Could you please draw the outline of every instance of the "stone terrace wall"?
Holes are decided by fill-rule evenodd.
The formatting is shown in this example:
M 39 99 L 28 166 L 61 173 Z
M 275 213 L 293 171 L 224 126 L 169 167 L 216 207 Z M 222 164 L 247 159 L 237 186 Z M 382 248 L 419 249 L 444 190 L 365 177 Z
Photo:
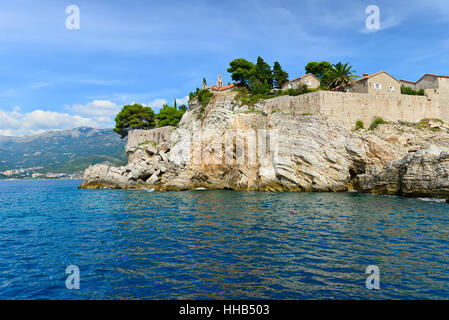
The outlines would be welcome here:
M 264 112 L 269 113 L 273 112 L 277 110 L 294 114 L 317 113 L 327 117 L 331 117 L 342 122 L 347 129 L 353 128 L 357 120 L 362 120 L 366 127 L 378 116 L 390 121 L 396 121 L 400 120 L 404 121 L 415 122 L 425 118 L 445 118 L 441 113 L 438 97 L 434 97 L 403 95 L 375 95 L 355 93 L 321 91 L 306 94 L 294 97 L 287 96 L 283 96 L 267 100 L 265 105 Z
M 164 126 L 166 127 L 157 128 L 149 130 L 135 130 L 129 131 L 128 136 L 128 140 L 125 148 L 128 155 L 128 162 L 131 163 L 140 156 L 138 154 L 134 154 L 135 150 L 139 145 L 139 144 L 147 142 L 155 145 L 158 150 L 168 150 L 171 146 L 171 134 L 175 127 L 171 126 Z
M 128 138 L 127 147 L 136 147 L 139 143 L 150 142 L 154 142 L 158 145 L 170 145 L 170 140 L 171 132 L 176 128 L 172 126 L 164 126 L 166 127 L 157 128 L 149 130 L 133 130 L 128 133 Z

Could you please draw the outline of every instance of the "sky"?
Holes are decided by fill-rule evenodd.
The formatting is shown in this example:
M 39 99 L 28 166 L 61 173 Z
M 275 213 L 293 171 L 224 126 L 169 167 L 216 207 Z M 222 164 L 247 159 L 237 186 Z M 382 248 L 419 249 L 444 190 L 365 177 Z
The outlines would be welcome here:
M 271 65 L 277 60 L 293 79 L 304 74 L 304 67 L 309 61 L 349 62 L 359 76 L 384 70 L 396 77 L 416 81 L 425 73 L 449 75 L 449 4 L 448 0 L 368 1 L 359 0 L 337 1 L 315 0 L 275 1 L 263 0 L 225 1 L 79 0 L 17 0 L 0 2 L 0 135 L 27 135 L 49 130 L 70 129 L 82 126 L 101 128 L 114 127 L 114 117 L 125 104 L 138 103 L 151 107 L 157 112 L 164 103 L 172 105 L 175 98 L 179 104 L 186 103 L 190 92 L 201 86 L 203 77 L 211 84 L 215 83 L 218 74 L 222 74 L 225 84 L 232 81 L 226 70 L 233 59 L 242 58 L 255 62 L 259 55 Z M 367 29 L 366 21 L 372 13 L 365 11 L 370 4 L 379 7 L 379 29 Z M 79 8 L 79 29 L 67 29 L 66 20 L 73 22 L 66 8 L 74 5 Z

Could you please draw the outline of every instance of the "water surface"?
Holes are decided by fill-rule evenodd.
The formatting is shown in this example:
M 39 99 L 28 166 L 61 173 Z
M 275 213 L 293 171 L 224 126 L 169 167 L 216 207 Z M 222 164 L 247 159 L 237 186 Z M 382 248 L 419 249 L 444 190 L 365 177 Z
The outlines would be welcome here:
M 334 299 L 449 299 L 449 205 L 405 198 L 362 195 L 355 193 L 271 193 L 220 191 L 158 192 L 113 190 L 77 190 L 80 181 L 0 181 L 0 299 Z M 68 290 L 65 286 L 67 265 L 78 265 L 81 275 L 81 290 Z M 366 290 L 367 265 L 378 265 L 381 273 L 381 290 Z

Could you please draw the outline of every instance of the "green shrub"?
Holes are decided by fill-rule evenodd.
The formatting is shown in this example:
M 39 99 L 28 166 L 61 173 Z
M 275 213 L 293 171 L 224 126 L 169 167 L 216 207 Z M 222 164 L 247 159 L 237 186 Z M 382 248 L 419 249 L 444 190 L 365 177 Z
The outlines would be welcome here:
M 383 118 L 379 117 L 377 117 L 371 124 L 369 128 L 370 130 L 374 130 L 376 128 L 380 125 L 382 124 L 386 124 L 389 122 L 386 122 Z
M 203 106 L 207 106 L 209 103 L 213 95 L 213 93 L 208 90 L 201 90 L 197 92 L 198 100 Z
M 235 98 L 235 100 L 242 102 L 242 104 L 250 106 L 254 106 L 253 105 L 261 100 L 270 98 L 270 95 L 265 93 L 266 94 L 253 94 L 245 87 L 243 87 L 238 89 L 238 93 Z
M 424 96 L 424 89 L 419 89 L 421 90 L 417 91 L 409 87 L 401 86 L 401 94 L 411 95 L 415 95 Z
M 441 119 L 433 118 L 426 118 L 421 120 L 416 124 L 420 127 L 427 128 L 431 127 L 430 126 L 430 122 L 441 122 L 439 123 L 443 124 L 443 122 Z
M 301 95 L 306 93 L 311 92 L 306 85 L 301 85 L 296 88 L 291 88 L 286 91 L 289 96 L 296 96 Z
M 363 121 L 359 120 L 357 122 L 356 120 L 355 127 L 356 125 L 356 130 L 364 129 L 364 125 Z
M 120 134 L 121 138 L 125 138 L 128 134 L 128 131 L 136 129 L 144 129 L 146 130 L 154 128 L 156 124 L 155 120 L 156 116 L 153 110 L 149 107 L 145 107 L 136 103 L 132 105 L 125 105 L 121 111 L 117 115 L 115 119 L 116 123 L 114 130 L 116 133 Z

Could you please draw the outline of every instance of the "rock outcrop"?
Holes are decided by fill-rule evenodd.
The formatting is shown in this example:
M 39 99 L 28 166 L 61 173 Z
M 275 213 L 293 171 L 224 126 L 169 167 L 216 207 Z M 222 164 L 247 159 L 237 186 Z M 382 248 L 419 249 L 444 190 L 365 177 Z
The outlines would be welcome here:
M 368 173 L 359 175 L 356 182 L 357 191 L 381 194 L 411 196 L 434 197 L 440 197 L 445 198 L 449 197 L 449 152 L 432 146 L 431 148 L 408 154 L 402 160 L 390 162 L 385 168 L 373 167 Z
M 129 140 L 126 149 L 129 159 L 129 165 L 119 168 L 102 165 L 91 166 L 86 170 L 81 188 L 151 188 L 162 191 L 194 189 L 198 188 L 270 191 L 338 191 L 357 190 L 363 192 L 419 196 L 449 197 L 449 134 L 445 126 L 424 128 L 408 123 L 397 123 L 382 125 L 374 130 L 348 131 L 339 121 L 317 115 L 296 115 L 273 110 L 269 115 L 264 112 L 264 101 L 248 107 L 237 100 L 235 92 L 215 93 L 208 106 L 203 106 L 197 101 L 192 101 L 177 129 L 171 128 L 162 146 L 158 141 L 144 141 L 135 137 Z

